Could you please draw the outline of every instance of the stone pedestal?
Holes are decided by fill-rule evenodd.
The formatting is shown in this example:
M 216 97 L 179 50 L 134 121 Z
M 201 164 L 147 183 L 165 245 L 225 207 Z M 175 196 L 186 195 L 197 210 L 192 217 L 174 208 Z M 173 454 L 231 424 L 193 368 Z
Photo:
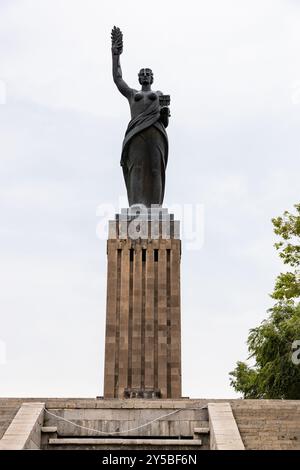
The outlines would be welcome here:
M 174 220 L 174 216 L 168 213 L 167 209 L 143 210 L 130 208 L 122 210 L 109 225 L 109 238 L 107 244 L 108 267 L 104 389 L 104 398 L 181 398 L 181 393 L 180 273 L 181 242 L 179 238 L 179 222 Z

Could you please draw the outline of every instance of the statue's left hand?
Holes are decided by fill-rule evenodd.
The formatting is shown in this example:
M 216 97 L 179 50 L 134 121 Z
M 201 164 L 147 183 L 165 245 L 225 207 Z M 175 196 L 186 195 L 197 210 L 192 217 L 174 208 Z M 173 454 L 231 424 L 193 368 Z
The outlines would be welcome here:
M 167 128 L 169 123 L 170 111 L 169 107 L 162 107 L 160 110 L 160 119 L 165 128 Z
M 161 115 L 161 116 L 165 116 L 170 117 L 170 108 L 165 106 L 166 107 L 162 107 L 160 111 Z
M 112 45 L 112 51 L 113 55 L 118 55 L 122 54 L 123 50 L 123 35 L 119 27 L 114 26 L 111 33 Z

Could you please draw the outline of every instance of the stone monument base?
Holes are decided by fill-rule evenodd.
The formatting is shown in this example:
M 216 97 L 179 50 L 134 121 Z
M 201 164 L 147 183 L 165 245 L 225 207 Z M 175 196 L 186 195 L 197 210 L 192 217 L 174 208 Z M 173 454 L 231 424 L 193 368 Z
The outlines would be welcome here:
M 180 280 L 181 242 L 179 238 L 179 221 L 174 220 L 174 215 L 168 213 L 168 209 L 159 207 L 149 209 L 138 206 L 122 209 L 120 214 L 116 214 L 115 219 L 109 222 L 109 235 L 107 243 L 107 295 L 104 382 L 104 399 L 119 398 L 150 398 L 175 399 L 181 397 L 181 333 Z

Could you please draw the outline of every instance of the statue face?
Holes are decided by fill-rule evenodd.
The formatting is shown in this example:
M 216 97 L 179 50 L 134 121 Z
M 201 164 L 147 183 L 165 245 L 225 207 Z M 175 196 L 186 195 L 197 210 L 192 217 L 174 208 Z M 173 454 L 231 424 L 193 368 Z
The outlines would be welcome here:
M 148 68 L 143 68 L 145 69 L 141 69 L 138 75 L 139 79 L 139 83 L 142 85 L 151 85 L 153 82 L 153 75 L 152 70 Z

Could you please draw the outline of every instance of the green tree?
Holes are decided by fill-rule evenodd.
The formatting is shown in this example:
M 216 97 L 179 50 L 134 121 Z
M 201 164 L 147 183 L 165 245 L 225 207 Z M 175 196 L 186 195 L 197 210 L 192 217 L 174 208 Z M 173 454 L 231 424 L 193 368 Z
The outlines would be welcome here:
M 259 326 L 250 330 L 247 342 L 250 359 L 255 362 L 252 367 L 243 362 L 237 362 L 236 368 L 230 374 L 230 380 L 231 384 L 237 392 L 241 392 L 244 398 L 289 399 L 300 399 L 300 269 L 300 204 L 296 204 L 295 213 L 285 212 L 282 217 L 272 219 L 275 234 L 280 237 L 280 241 L 275 244 L 281 258 L 288 267 L 288 271 L 279 275 L 276 280 L 274 290 L 271 297 L 276 301 L 274 306 L 268 311 L 269 315 Z

